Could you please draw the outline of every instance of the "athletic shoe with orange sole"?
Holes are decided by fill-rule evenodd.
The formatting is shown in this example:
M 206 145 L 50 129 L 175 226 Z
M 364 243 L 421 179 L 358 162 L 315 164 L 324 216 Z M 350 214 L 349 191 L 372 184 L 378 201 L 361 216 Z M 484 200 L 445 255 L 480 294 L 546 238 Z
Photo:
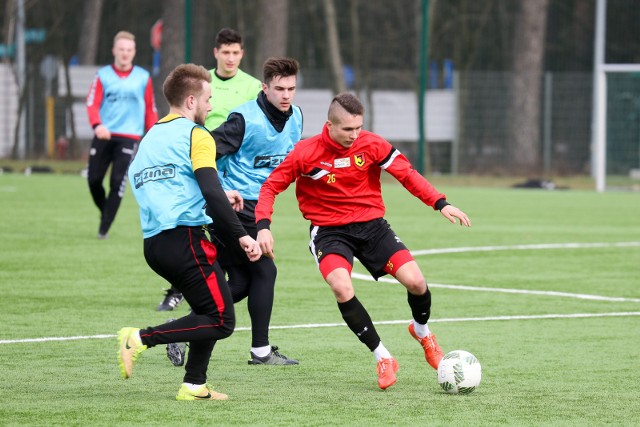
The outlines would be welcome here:
M 444 354 L 437 342 L 435 334 L 430 334 L 421 339 L 415 332 L 414 327 L 413 321 L 408 327 L 409 333 L 420 343 L 424 350 L 425 358 L 426 360 L 432 368 L 437 370 L 440 362 L 444 355 Z
M 395 373 L 399 370 L 399 366 L 397 362 L 394 358 L 384 358 L 379 361 L 377 365 L 378 383 L 379 388 L 384 390 L 391 386 L 395 384 L 397 379 Z

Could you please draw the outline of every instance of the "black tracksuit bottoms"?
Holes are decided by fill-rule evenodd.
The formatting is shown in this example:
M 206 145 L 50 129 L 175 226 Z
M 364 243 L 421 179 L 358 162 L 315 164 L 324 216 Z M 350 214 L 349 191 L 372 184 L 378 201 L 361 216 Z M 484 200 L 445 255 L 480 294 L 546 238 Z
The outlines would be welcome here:
M 192 309 L 192 313 L 177 320 L 141 330 L 140 334 L 143 344 L 150 347 L 163 344 L 178 342 L 189 342 L 189 351 L 184 382 L 196 384 L 206 384 L 208 366 L 213 348 L 217 340 L 226 338 L 232 334 L 235 326 L 235 316 L 232 297 L 223 273 L 216 260 L 217 254 L 216 247 L 208 239 L 202 227 L 176 227 L 144 240 L 144 256 L 149 266 L 157 273 L 182 293 Z

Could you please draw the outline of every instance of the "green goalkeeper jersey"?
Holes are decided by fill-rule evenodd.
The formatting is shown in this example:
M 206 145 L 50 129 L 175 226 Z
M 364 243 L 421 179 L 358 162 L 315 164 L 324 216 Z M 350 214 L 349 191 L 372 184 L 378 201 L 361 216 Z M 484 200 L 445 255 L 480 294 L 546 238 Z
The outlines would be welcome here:
M 257 79 L 239 69 L 235 76 L 224 80 L 219 78 L 216 74 L 214 68 L 210 72 L 212 77 L 211 88 L 212 95 L 210 101 L 212 108 L 205 121 L 205 127 L 211 131 L 220 126 L 227 118 L 232 109 L 248 101 L 256 99 L 257 95 L 262 88 L 262 83 Z

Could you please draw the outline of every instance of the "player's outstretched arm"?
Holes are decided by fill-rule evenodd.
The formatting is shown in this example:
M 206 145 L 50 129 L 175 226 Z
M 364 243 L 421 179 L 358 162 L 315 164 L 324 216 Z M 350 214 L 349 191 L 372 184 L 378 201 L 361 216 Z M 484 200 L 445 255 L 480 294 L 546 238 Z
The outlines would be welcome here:
M 457 218 L 461 226 L 463 225 L 469 227 L 471 226 L 471 222 L 467 215 L 459 209 L 452 205 L 447 205 L 440 210 L 441 214 L 451 222 L 455 224 Z

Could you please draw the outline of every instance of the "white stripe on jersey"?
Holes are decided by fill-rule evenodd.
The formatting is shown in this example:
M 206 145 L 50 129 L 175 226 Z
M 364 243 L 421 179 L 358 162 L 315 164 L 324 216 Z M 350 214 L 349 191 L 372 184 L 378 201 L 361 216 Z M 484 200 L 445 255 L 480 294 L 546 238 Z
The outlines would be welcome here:
M 315 171 L 317 170 L 311 171 L 315 173 L 313 173 L 305 176 L 307 176 L 313 179 L 313 180 L 317 180 L 321 178 L 330 173 L 329 171 L 323 169 L 319 169 L 321 170 Z
M 394 150 L 389 159 L 384 163 L 379 166 L 384 170 L 389 167 L 397 156 L 401 154 L 397 149 L 394 149 Z

